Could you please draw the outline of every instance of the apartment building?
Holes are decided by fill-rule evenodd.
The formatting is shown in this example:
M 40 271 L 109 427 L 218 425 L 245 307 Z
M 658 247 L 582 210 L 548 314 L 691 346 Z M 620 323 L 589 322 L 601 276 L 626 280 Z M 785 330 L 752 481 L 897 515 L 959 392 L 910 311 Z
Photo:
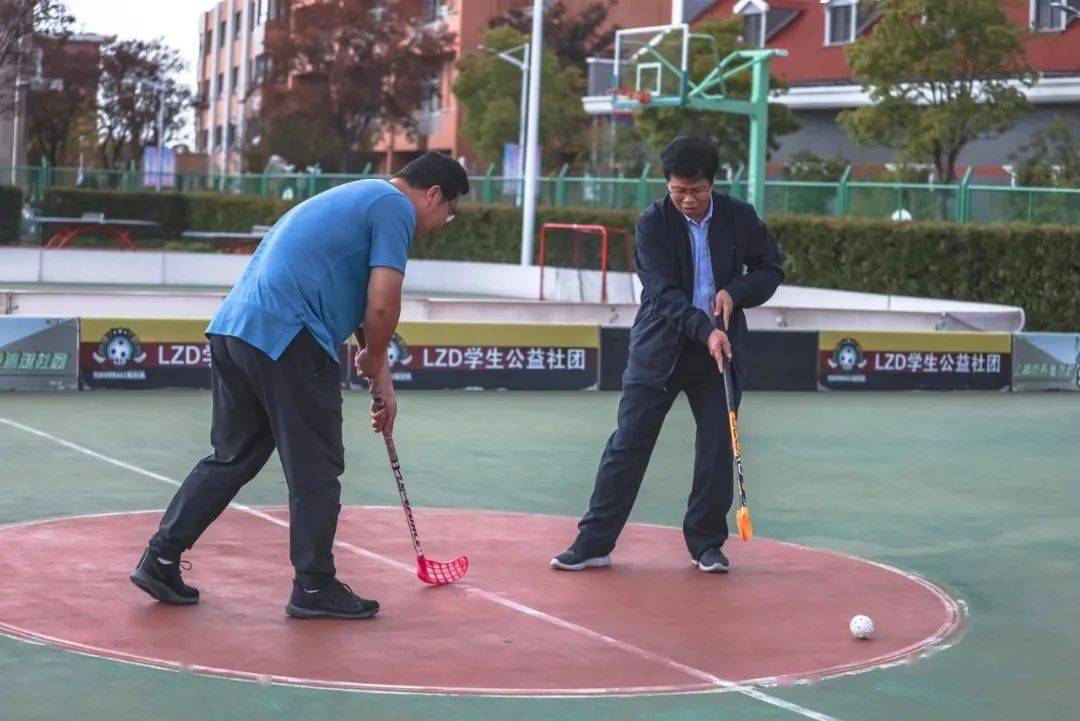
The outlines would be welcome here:
M 215 173 L 262 169 L 243 169 L 240 150 L 248 137 L 251 119 L 260 115 L 259 87 L 267 69 L 264 45 L 266 24 L 282 18 L 287 9 L 286 0 L 221 0 L 200 16 L 199 95 L 202 102 L 196 116 L 196 149 L 208 156 L 208 170 Z M 460 130 L 464 119 L 451 90 L 455 74 L 453 61 L 432 81 L 430 91 L 417 116 L 424 138 L 411 138 L 401 131 L 385 128 L 374 145 L 376 171 L 394 172 L 426 148 L 446 152 L 470 164 L 470 149 Z M 444 22 L 455 37 L 455 56 L 474 51 L 493 21 L 512 9 L 530 7 L 532 0 L 416 0 L 416 12 L 434 21 Z M 610 12 L 609 23 L 625 27 L 654 25 L 670 22 L 673 10 L 673 0 L 621 0 Z M 712 4 L 709 0 L 680 0 L 689 18 Z M 564 0 L 570 12 L 578 12 L 596 0 Z M 293 0 L 293 4 L 320 0 Z

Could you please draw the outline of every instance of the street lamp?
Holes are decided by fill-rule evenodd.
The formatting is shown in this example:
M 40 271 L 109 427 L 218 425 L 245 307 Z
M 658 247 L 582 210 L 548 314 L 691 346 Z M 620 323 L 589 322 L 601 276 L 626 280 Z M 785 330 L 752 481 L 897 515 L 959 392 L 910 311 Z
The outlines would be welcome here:
M 530 53 L 531 44 L 527 42 L 504 51 L 500 51 L 489 48 L 482 44 L 478 45 L 477 49 L 491 54 L 517 67 L 522 72 L 519 119 L 519 140 L 518 147 L 519 151 L 517 173 L 518 179 L 516 199 L 516 205 L 521 205 L 523 198 L 523 186 L 525 161 L 526 119 L 528 96 Z M 522 59 L 517 58 L 513 54 L 520 50 L 522 54 Z

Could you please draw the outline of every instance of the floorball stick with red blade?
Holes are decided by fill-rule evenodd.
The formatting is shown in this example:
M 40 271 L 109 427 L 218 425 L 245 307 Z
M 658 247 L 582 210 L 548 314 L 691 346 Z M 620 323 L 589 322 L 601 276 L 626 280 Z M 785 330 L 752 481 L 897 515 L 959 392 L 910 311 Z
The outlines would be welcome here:
M 432 585 L 446 585 L 459 580 L 464 577 L 468 569 L 468 560 L 466 556 L 461 556 L 450 562 L 440 562 L 427 559 L 423 552 L 410 503 L 407 496 L 402 473 L 395 445 L 391 434 L 385 431 L 383 434 L 387 451 L 417 559 L 417 576 L 423 582 Z M 373 400 L 375 411 L 381 410 L 385 405 L 380 393 L 373 387 Z

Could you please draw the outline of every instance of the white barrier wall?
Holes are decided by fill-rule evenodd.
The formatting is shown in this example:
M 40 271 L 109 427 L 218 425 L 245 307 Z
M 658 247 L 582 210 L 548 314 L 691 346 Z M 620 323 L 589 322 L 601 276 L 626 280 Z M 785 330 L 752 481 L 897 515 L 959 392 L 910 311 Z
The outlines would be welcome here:
M 103 250 L 0 248 L 0 315 L 205 318 L 212 315 L 249 260 L 245 255 Z M 642 286 L 633 274 L 610 272 L 607 278 L 608 303 L 600 304 L 600 272 L 551 267 L 544 270 L 545 302 L 539 303 L 540 269 L 520 265 L 427 260 L 410 260 L 404 288 L 408 298 L 403 319 L 551 323 L 580 323 L 631 325 Z M 1024 310 L 1010 306 L 783 286 L 766 305 L 746 312 L 751 329 L 830 329 L 1017 332 L 1024 329 Z

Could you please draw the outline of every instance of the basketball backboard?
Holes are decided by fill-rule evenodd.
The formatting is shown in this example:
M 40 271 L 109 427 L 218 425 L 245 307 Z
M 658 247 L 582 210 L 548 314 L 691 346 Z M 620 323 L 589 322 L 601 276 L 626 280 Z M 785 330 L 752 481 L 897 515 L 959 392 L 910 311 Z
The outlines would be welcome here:
M 686 23 L 638 28 L 624 29 L 616 31 L 612 92 L 614 109 L 627 109 L 646 104 L 662 106 L 683 104 L 687 90 L 686 77 L 689 59 L 690 30 Z

